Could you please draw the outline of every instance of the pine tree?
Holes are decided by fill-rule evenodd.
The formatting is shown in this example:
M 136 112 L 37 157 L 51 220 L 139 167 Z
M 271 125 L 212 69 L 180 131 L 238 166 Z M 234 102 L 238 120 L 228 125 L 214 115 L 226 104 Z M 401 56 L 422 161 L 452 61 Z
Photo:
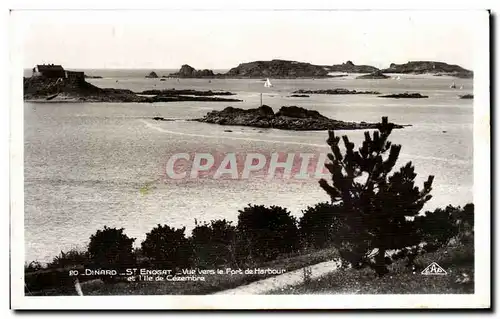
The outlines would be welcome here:
M 393 174 L 389 175 L 396 163 L 401 150 L 401 145 L 393 145 L 388 139 L 395 124 L 388 122 L 387 117 L 382 117 L 382 122 L 378 124 L 378 131 L 373 132 L 373 138 L 368 131 L 364 135 L 365 139 L 358 151 L 354 150 L 355 146 L 345 135 L 342 137 L 346 153 L 342 154 L 339 145 L 341 139 L 330 130 L 327 142 L 331 148 L 331 152 L 328 156 L 330 163 L 325 164 L 332 176 L 331 185 L 324 179 L 320 180 L 320 185 L 329 195 L 333 203 L 340 203 L 344 205 L 343 226 L 336 236 L 336 243 L 344 259 L 355 260 L 359 263 L 366 262 L 368 253 L 378 249 L 374 264 L 367 262 L 381 277 L 388 272 L 385 255 L 388 250 L 397 249 L 419 244 L 420 240 L 412 218 L 418 215 L 425 203 L 431 199 L 430 192 L 434 176 L 429 176 L 422 190 L 414 185 L 416 175 L 413 164 L 409 162 Z

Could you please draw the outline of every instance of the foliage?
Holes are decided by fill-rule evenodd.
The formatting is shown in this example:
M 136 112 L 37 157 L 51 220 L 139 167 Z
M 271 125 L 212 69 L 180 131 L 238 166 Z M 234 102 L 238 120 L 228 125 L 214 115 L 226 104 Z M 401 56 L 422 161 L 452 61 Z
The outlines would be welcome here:
M 338 233 L 338 240 L 337 245 L 345 260 L 348 255 L 358 256 L 353 259 L 366 259 L 371 252 L 378 248 L 374 263 L 368 263 L 381 277 L 388 272 L 385 255 L 387 250 L 401 248 L 418 244 L 420 240 L 414 223 L 409 219 L 418 215 L 423 206 L 431 197 L 430 193 L 433 180 L 433 176 L 429 176 L 422 190 L 414 186 L 416 174 L 411 161 L 389 176 L 398 159 L 402 145 L 393 145 L 388 139 L 395 124 L 388 122 L 387 117 L 383 117 L 378 126 L 378 131 L 373 132 L 373 137 L 366 131 L 364 141 L 358 151 L 353 150 L 355 146 L 344 134 L 343 139 L 345 151 L 342 155 L 339 145 L 341 139 L 330 130 L 327 142 L 333 152 L 327 155 L 331 162 L 325 165 L 333 177 L 331 185 L 324 179 L 320 180 L 320 185 L 330 196 L 333 203 L 342 203 L 344 207 L 343 225 Z
M 125 234 L 123 233 L 124 229 L 110 228 L 105 225 L 103 230 L 98 230 L 95 234 L 91 235 L 88 250 L 89 258 L 94 267 L 105 269 L 121 269 L 129 267 L 135 264 L 132 245 L 136 238 L 130 238 Z
M 459 237 L 463 238 L 473 233 L 474 221 L 474 204 L 466 204 L 463 209 L 461 206 L 456 207 L 449 205 L 444 209 L 438 208 L 431 212 L 427 211 L 424 215 L 416 217 L 415 222 L 423 240 L 426 244 L 432 247 L 438 248 L 449 244 L 451 239 Z
M 172 228 L 167 225 L 162 226 L 158 223 L 157 227 L 153 228 L 150 232 L 146 234 L 146 239 L 141 244 L 142 253 L 151 260 L 156 267 L 163 267 L 167 269 L 172 269 L 188 267 L 190 265 L 192 253 L 192 248 L 188 240 L 185 236 L 185 227 L 178 229 Z
M 333 242 L 336 236 L 336 234 L 342 224 L 342 205 L 334 205 L 327 202 L 323 202 L 315 205 L 307 207 L 299 221 L 299 227 L 301 236 L 306 246 L 311 246 L 315 248 L 323 248 L 328 244 Z
M 36 261 L 32 261 L 29 263 L 25 263 L 24 267 L 25 269 L 25 273 L 38 271 L 43 269 L 44 268 L 40 262 Z
M 225 220 L 214 220 L 209 224 L 197 225 L 192 232 L 191 242 L 195 251 L 196 264 L 200 267 L 205 267 L 214 268 L 219 265 L 232 265 L 235 260 L 236 227 L 224 219 Z
M 83 265 L 87 265 L 89 262 L 89 256 L 88 251 L 79 251 L 76 249 L 72 249 L 65 253 L 65 252 L 61 251 L 60 255 L 54 257 L 53 261 L 47 265 L 47 268 L 61 268 L 73 266 Z
M 276 206 L 266 207 L 262 205 L 250 205 L 239 211 L 237 230 L 238 234 L 237 243 L 237 252 L 239 259 L 262 260 L 267 260 L 274 259 L 279 254 L 290 253 L 298 250 L 299 246 L 299 236 L 296 220 L 286 208 Z

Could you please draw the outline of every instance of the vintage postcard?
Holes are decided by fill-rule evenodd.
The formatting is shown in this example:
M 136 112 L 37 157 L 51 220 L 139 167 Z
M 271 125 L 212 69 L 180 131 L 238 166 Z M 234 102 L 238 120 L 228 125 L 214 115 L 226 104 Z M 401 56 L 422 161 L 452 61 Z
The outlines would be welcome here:
M 485 10 L 438 11 L 314 10 L 154 10 L 131 11 L 13 10 L 10 15 L 11 97 L 11 306 L 15 309 L 331 309 L 404 308 L 490 308 L 490 171 L 489 12 Z

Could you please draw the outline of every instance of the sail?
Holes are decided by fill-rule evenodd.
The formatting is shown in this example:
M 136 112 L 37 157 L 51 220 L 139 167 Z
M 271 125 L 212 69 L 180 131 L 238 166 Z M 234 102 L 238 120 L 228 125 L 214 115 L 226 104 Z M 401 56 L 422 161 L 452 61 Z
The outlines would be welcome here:
M 270 81 L 268 77 L 264 85 L 266 87 L 272 87 L 273 86 Z

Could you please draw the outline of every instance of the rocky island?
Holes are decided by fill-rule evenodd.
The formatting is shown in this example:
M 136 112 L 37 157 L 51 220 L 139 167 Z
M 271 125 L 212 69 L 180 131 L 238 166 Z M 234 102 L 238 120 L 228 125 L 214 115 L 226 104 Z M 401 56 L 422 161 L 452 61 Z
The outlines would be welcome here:
M 422 95 L 419 93 L 410 93 L 406 92 L 404 93 L 382 95 L 378 97 L 385 98 L 428 98 L 428 96 Z
M 474 95 L 472 94 L 467 94 L 463 95 L 460 95 L 459 98 L 462 99 L 473 99 L 474 97 Z
M 205 69 L 203 70 L 197 70 L 189 65 L 185 64 L 183 65 L 182 65 L 179 71 L 175 73 L 171 73 L 168 77 L 181 78 L 213 78 L 217 76 L 220 76 L 220 74 L 214 74 L 212 70 Z
M 145 78 L 158 78 L 158 76 L 154 71 L 145 76 Z
M 352 61 L 348 61 L 346 62 L 341 64 L 333 65 L 329 67 L 328 68 L 330 72 L 335 72 L 354 73 L 372 73 L 378 71 L 379 69 L 375 67 L 368 65 L 355 65 Z
M 166 89 L 162 90 L 146 90 L 137 94 L 149 95 L 153 95 L 174 96 L 184 95 L 201 96 L 229 96 L 236 94 L 231 92 L 225 91 L 214 91 L 210 90 L 206 91 L 201 91 L 190 89 Z
M 266 77 L 275 78 L 317 78 L 328 77 L 328 72 L 325 67 L 302 62 L 283 60 L 279 60 L 275 59 L 270 61 L 258 61 L 246 63 L 243 63 L 234 68 L 230 69 L 224 76 L 226 77 L 239 78 L 268 78 Z
M 148 98 L 139 96 L 130 90 L 121 89 L 101 88 L 95 86 L 87 82 L 82 79 L 78 80 L 57 78 L 48 78 L 40 76 L 36 77 L 24 78 L 24 100 L 33 101 L 62 101 L 85 102 L 150 102 Z
M 379 70 L 374 72 L 373 72 L 369 74 L 363 75 L 356 77 L 356 79 L 386 79 L 391 78 L 383 73 L 383 72 Z
M 272 128 L 286 130 L 304 131 L 327 130 L 343 130 L 366 129 L 375 129 L 380 124 L 360 122 L 360 123 L 340 121 L 328 118 L 313 110 L 309 110 L 295 106 L 282 106 L 279 111 L 275 113 L 271 107 L 263 104 L 261 107 L 252 109 L 243 109 L 231 107 L 227 107 L 221 111 L 212 111 L 206 114 L 205 117 L 193 120 L 201 122 L 223 125 L 228 125 L 247 126 L 259 128 Z M 403 128 L 404 126 L 394 124 L 394 128 Z
M 101 79 L 104 77 L 100 76 L 84 75 L 84 78 L 95 79 Z
M 443 62 L 427 61 L 410 61 L 403 64 L 399 64 L 391 63 L 389 68 L 382 70 L 382 72 L 387 73 L 395 73 L 418 74 L 422 74 L 447 75 L 462 78 L 473 78 L 473 72 L 469 70 L 463 68 L 457 65 L 451 65 Z
M 361 94 L 380 94 L 380 92 L 374 91 L 362 91 L 350 90 L 342 88 L 334 88 L 336 89 L 316 90 L 305 90 L 301 89 L 293 92 L 295 94 L 319 94 L 336 95 L 340 95 Z
M 228 92 L 221 92 L 186 90 L 152 90 L 136 93 L 130 90 L 124 89 L 100 88 L 85 81 L 83 74 L 79 77 L 72 77 L 64 78 L 60 77 L 54 78 L 43 76 L 35 76 L 28 78 L 24 78 L 24 100 L 35 102 L 43 102 L 47 101 L 58 102 L 130 102 L 143 103 L 166 102 L 195 101 L 200 101 L 217 102 L 221 101 L 228 102 L 237 102 L 242 101 L 237 99 L 218 97 L 218 95 L 226 96 L 235 94 Z

